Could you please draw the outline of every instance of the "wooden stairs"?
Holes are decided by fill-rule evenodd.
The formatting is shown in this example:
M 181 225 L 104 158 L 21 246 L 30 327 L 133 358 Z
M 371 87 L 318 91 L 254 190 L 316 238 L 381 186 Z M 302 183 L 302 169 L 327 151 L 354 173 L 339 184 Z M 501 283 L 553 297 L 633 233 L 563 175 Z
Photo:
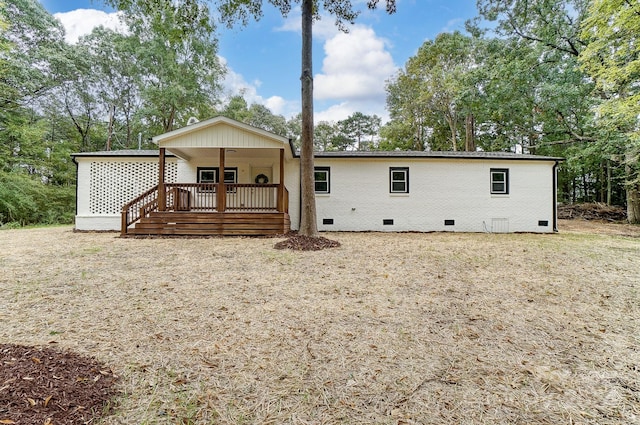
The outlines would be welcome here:
M 145 235 L 197 235 L 201 236 L 212 235 L 238 236 L 243 235 L 251 236 L 284 234 L 290 231 L 290 218 L 287 213 L 273 212 L 195 212 L 169 211 L 165 212 L 150 212 L 148 217 L 143 217 L 132 227 L 127 230 L 126 236 Z

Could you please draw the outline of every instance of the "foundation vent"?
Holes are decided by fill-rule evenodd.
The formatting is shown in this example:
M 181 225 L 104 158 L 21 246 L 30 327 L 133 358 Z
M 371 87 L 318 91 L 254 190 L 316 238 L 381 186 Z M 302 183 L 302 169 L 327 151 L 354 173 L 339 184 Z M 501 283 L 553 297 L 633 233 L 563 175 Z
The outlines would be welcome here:
M 491 232 L 494 233 L 509 233 L 509 219 L 507 218 L 492 218 L 491 221 Z

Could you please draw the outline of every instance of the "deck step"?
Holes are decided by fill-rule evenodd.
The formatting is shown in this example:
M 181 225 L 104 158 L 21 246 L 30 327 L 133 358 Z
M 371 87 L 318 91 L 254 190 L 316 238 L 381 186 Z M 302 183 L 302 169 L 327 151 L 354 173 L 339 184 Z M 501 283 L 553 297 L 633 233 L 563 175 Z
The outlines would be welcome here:
M 147 217 L 143 218 L 127 231 L 127 235 L 270 235 L 287 233 L 290 229 L 290 219 L 288 214 L 267 212 L 261 213 L 178 212 L 177 212 L 153 212 Z

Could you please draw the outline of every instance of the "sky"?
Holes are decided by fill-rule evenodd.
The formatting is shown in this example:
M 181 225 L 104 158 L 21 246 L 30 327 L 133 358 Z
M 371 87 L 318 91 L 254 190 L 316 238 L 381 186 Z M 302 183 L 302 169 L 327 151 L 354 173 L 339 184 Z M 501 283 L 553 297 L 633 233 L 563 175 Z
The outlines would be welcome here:
M 398 72 L 426 40 L 432 40 L 441 32 L 464 31 L 465 21 L 477 15 L 475 0 L 397 0 L 397 13 L 388 16 L 384 10 L 384 1 L 380 2 L 382 9 L 367 11 L 365 0 L 353 0 L 355 7 L 363 11 L 347 34 L 338 30 L 329 15 L 314 24 L 313 32 L 314 113 L 316 122 L 323 121 L 337 122 L 356 112 L 371 115 L 375 114 L 387 120 L 385 83 Z M 227 97 L 242 93 L 248 103 L 261 103 L 273 112 L 289 118 L 300 111 L 300 60 L 301 52 L 300 9 L 296 8 L 284 19 L 272 5 L 265 5 L 263 18 L 259 22 L 251 21 L 245 28 L 239 25 L 230 29 L 220 25 L 218 29 L 219 56 L 228 69 L 223 88 Z M 75 43 L 80 35 L 89 33 L 94 26 L 118 27 L 119 23 L 116 12 L 98 0 L 40 0 L 45 8 L 62 22 L 66 30 L 68 42 Z

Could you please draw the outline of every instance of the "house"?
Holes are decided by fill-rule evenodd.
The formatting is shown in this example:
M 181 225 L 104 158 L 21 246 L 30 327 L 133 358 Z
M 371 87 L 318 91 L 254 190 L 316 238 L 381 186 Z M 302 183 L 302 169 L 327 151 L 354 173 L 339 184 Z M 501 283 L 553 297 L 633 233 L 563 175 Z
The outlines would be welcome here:
M 298 229 L 300 220 L 300 158 L 289 139 L 224 117 L 217 117 L 153 137 L 159 151 L 117 151 L 78 153 L 73 155 L 78 168 L 76 230 L 120 230 L 122 234 L 211 234 L 240 235 L 277 234 Z M 349 151 L 345 152 L 319 152 L 315 154 L 315 185 L 318 226 L 319 231 L 389 231 L 532 232 L 549 233 L 557 230 L 556 199 L 556 174 L 559 158 L 499 152 L 465 152 Z

